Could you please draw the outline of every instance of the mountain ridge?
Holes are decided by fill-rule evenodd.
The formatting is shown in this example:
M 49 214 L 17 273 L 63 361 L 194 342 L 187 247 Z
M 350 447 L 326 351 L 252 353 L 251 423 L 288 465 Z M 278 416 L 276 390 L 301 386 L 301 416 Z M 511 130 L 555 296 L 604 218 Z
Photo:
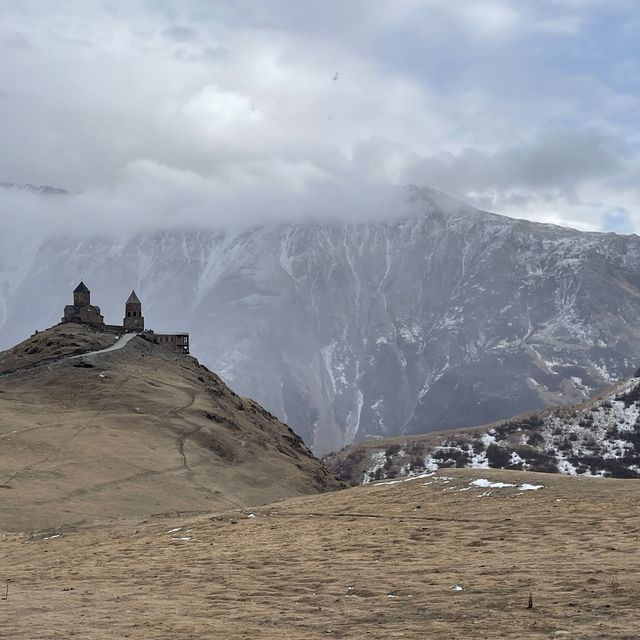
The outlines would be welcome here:
M 439 469 L 456 468 L 499 469 L 620 478 L 640 478 L 640 369 L 633 376 L 610 387 L 581 404 L 554 408 L 518 416 L 488 425 L 450 431 L 351 444 L 338 453 L 326 455 L 325 461 L 337 476 L 352 485 L 387 479 L 406 479 Z
M 63 303 L 65 292 L 81 271 L 104 294 L 100 303 L 107 316 L 120 315 L 118 282 L 133 282 L 154 325 L 162 330 L 161 321 L 188 328 L 201 358 L 242 393 L 256 398 L 271 411 L 292 424 L 317 453 L 335 450 L 354 440 L 482 424 L 532 410 L 581 400 L 632 372 L 640 358 L 640 237 L 583 232 L 482 212 L 430 190 L 409 190 L 416 213 L 386 222 L 281 224 L 234 233 L 177 230 L 133 236 L 51 239 L 0 264 L 0 324 L 4 336 L 17 338 L 26 317 L 45 318 Z
M 0 188 L 7 189 L 15 189 L 48 196 L 53 195 L 69 195 L 68 191 L 64 189 L 47 185 L 41 185 L 39 186 L 28 183 L 24 184 L 19 184 L 6 181 L 0 181 Z

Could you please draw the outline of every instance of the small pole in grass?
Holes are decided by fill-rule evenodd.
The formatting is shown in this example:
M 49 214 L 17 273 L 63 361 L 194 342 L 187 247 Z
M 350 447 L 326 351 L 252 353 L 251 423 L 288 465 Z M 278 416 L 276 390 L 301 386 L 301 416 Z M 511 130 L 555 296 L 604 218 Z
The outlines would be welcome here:
M 9 583 L 10 581 L 8 578 L 6 581 L 5 596 L 2 597 L 2 600 L 8 600 Z
M 528 601 L 528 609 L 532 609 L 533 607 L 533 601 L 532 594 L 530 591 Z

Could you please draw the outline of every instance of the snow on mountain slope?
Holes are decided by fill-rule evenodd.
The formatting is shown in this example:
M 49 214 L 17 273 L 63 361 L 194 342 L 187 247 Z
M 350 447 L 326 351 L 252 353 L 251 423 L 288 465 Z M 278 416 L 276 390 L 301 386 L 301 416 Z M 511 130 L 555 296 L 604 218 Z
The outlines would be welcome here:
M 147 325 L 158 330 L 190 330 L 193 352 L 239 391 L 256 399 L 293 426 L 318 453 L 333 449 L 355 440 L 481 424 L 550 405 L 579 401 L 634 370 L 640 359 L 640 240 L 637 236 L 585 233 L 480 212 L 427 189 L 411 191 L 415 214 L 400 219 L 358 224 L 285 224 L 230 233 L 189 230 L 146 233 L 133 237 L 50 238 L 31 250 L 11 249 L 0 255 L 0 347 L 11 345 L 34 330 L 57 322 L 80 276 L 89 284 L 108 321 L 120 321 L 126 296 L 133 286 L 142 298 Z
M 485 427 L 374 443 L 354 444 L 337 454 L 328 457 L 329 468 L 353 485 L 386 478 L 407 478 L 440 468 L 465 467 L 482 469 L 493 468 L 626 478 L 640 477 L 640 377 L 636 376 L 616 385 L 603 395 L 578 406 L 551 409 L 539 414 L 532 414 Z

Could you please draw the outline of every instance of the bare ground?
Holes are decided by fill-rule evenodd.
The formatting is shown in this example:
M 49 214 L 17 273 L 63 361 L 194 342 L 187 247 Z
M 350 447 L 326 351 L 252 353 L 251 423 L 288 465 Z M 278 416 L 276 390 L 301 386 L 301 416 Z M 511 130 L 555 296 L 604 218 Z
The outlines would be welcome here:
M 255 509 L 215 515 L 122 522 L 104 527 L 52 531 L 45 535 L 8 534 L 0 539 L 0 580 L 10 579 L 8 600 L 0 601 L 0 637 L 13 639 L 124 638 L 148 639 L 253 638 L 428 638 L 452 640 L 470 638 L 525 638 L 638 639 L 640 630 L 637 613 L 640 600 L 640 481 L 460 469 L 438 472 L 435 476 L 401 483 L 373 485 L 310 497 L 296 498 Z M 545 485 L 537 491 L 522 491 L 517 487 L 497 489 L 469 486 L 475 478 Z

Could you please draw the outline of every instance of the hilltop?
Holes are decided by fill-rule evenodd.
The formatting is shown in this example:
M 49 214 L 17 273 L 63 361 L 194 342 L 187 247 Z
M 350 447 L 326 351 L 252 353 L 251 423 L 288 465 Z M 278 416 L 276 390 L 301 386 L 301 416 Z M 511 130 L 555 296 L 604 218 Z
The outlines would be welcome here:
M 87 325 L 75 324 L 57 325 L 46 331 L 39 332 L 12 348 L 0 353 L 0 376 L 5 376 L 17 371 L 45 365 L 72 356 L 108 348 L 114 344 L 115 338 L 114 334 L 99 332 Z
M 0 635 L 17 640 L 78 636 L 88 640 L 110 637 L 152 640 L 211 638 L 315 639 L 319 638 L 468 640 L 506 638 L 516 640 L 636 638 L 640 575 L 638 540 L 640 535 L 638 482 L 515 472 L 454 469 L 407 482 L 381 483 L 322 495 L 296 498 L 251 510 L 235 510 L 214 516 L 191 516 L 75 531 L 54 531 L 38 536 L 5 536 L 0 547 L 1 579 L 11 579 L 8 602 L 0 602 Z
M 0 468 L 0 529 L 16 531 L 170 513 L 204 511 L 260 504 L 288 497 L 334 489 L 341 486 L 312 454 L 293 431 L 252 400 L 238 396 L 215 375 L 191 356 L 173 353 L 132 334 L 119 339 L 111 334 L 70 322 L 37 334 L 0 355 L 0 442 L 2 449 Z

